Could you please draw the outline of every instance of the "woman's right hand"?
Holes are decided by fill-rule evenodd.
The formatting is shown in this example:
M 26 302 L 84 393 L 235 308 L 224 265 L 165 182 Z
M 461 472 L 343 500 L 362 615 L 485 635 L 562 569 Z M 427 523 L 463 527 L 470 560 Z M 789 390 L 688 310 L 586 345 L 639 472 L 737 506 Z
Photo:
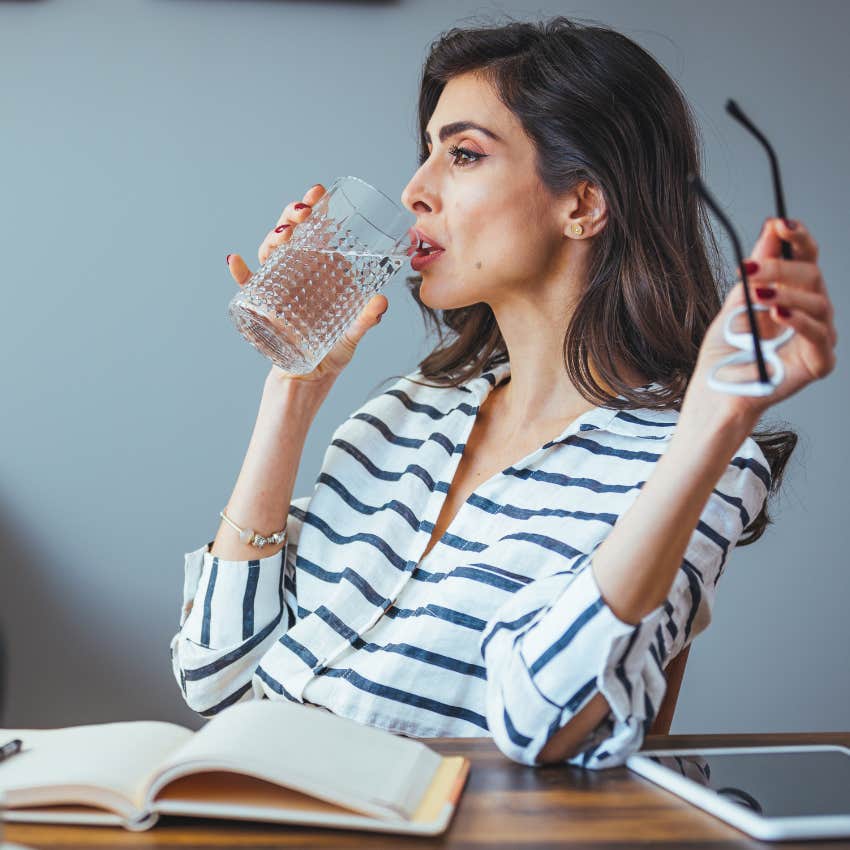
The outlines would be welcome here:
M 332 384 L 352 358 L 357 345 L 366 332 L 377 324 L 388 307 L 388 300 L 385 295 L 378 293 L 370 299 L 356 319 L 312 372 L 302 375 L 295 375 L 273 365 L 266 381 L 300 381 L 321 384 Z M 312 206 L 327 192 L 323 185 L 317 184 L 306 192 L 301 202 L 292 202 L 285 208 L 276 225 L 265 237 L 258 249 L 258 260 L 262 266 L 274 249 L 290 240 L 296 226 L 308 219 Z M 245 285 L 253 274 L 239 254 L 232 254 L 227 257 L 231 274 L 239 286 Z

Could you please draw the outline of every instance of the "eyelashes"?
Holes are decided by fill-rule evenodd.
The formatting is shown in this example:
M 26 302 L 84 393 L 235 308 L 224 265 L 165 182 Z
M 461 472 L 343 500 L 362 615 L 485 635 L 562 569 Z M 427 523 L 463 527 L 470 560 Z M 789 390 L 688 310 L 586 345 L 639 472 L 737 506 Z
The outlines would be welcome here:
M 448 148 L 448 154 L 452 157 L 454 157 L 454 165 L 458 167 L 465 167 L 473 163 L 487 155 L 475 152 L 463 147 L 453 145 Z M 466 160 L 459 160 L 456 158 L 460 155 L 470 158 Z
M 448 148 L 448 155 L 453 158 L 453 163 L 456 167 L 461 168 L 467 167 L 475 162 L 488 156 L 487 154 L 481 154 L 463 147 L 453 145 Z M 420 160 L 420 168 L 427 160 L 427 155 Z M 466 159 L 457 159 L 461 156 Z

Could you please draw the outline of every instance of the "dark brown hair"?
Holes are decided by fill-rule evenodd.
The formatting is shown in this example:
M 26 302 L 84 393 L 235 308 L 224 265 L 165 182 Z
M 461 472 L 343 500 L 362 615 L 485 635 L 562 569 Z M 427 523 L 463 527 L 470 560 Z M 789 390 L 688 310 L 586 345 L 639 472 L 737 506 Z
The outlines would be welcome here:
M 623 34 L 602 25 L 586 25 L 559 15 L 548 20 L 448 30 L 432 43 L 421 77 L 418 111 L 420 165 L 428 158 L 425 130 L 447 80 L 466 71 L 480 73 L 520 122 L 536 149 L 535 165 L 540 182 L 557 198 L 585 179 L 600 189 L 607 203 L 608 221 L 590 247 L 587 283 L 567 327 L 562 347 L 566 372 L 582 396 L 593 405 L 629 410 L 642 407 L 679 410 L 707 328 L 722 307 L 724 266 L 703 200 L 686 183 L 687 172 L 701 173 L 698 129 L 688 103 L 675 82 L 651 55 Z M 418 365 L 429 386 L 459 386 L 508 359 L 507 349 L 490 306 L 483 302 L 437 312 L 420 301 L 421 275 L 405 278 L 425 322 L 438 332 L 438 344 Z M 797 442 L 796 432 L 761 430 L 752 432 L 770 466 L 770 496 L 777 494 L 787 462 Z M 618 360 L 661 387 L 653 390 L 632 389 L 616 372 Z M 765 506 L 738 540 L 738 546 L 755 542 L 772 522 Z M 589 357 L 600 378 L 615 391 L 612 395 L 595 381 L 589 367 Z

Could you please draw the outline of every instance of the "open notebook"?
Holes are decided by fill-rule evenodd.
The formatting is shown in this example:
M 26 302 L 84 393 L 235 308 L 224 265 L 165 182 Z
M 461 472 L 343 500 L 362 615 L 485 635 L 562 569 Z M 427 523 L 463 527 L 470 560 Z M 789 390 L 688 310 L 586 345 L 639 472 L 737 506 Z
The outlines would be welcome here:
M 302 824 L 336 828 L 433 835 L 443 832 L 449 824 L 469 771 L 469 761 L 461 756 L 443 757 L 422 743 L 300 703 L 258 700 L 238 703 L 222 711 L 196 732 L 175 724 L 156 721 L 117 722 L 52 729 L 0 729 L 0 741 L 22 738 L 23 750 L 0 763 L 0 803 L 3 820 L 54 823 L 119 825 L 134 831 L 152 828 L 162 814 Z

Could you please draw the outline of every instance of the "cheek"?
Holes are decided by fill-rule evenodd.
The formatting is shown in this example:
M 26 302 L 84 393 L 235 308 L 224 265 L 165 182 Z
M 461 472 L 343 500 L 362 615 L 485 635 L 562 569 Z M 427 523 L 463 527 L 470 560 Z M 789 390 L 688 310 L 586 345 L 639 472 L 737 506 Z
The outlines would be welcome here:
M 462 211 L 459 207 L 455 212 L 455 231 L 458 235 L 457 243 L 458 251 L 455 256 L 463 266 L 477 271 L 482 270 L 490 272 L 497 268 L 512 266 L 527 248 L 524 236 L 525 229 L 523 219 L 503 198 L 497 202 L 487 202 L 471 206 L 465 205 Z
M 544 251 L 537 238 L 538 232 L 524 221 L 510 220 L 499 225 L 491 231 L 482 231 L 477 235 L 473 249 L 469 254 L 471 265 L 475 271 L 508 278 L 531 273 L 538 263 Z
M 466 184 L 462 197 L 457 197 L 450 207 L 451 215 L 447 220 L 447 229 L 452 235 L 452 264 L 455 271 L 467 270 L 479 274 L 513 277 L 532 273 L 547 254 L 545 231 L 538 223 L 545 211 L 533 202 L 533 187 L 526 191 L 518 188 L 508 194 L 493 191 L 492 185 L 477 187 Z

